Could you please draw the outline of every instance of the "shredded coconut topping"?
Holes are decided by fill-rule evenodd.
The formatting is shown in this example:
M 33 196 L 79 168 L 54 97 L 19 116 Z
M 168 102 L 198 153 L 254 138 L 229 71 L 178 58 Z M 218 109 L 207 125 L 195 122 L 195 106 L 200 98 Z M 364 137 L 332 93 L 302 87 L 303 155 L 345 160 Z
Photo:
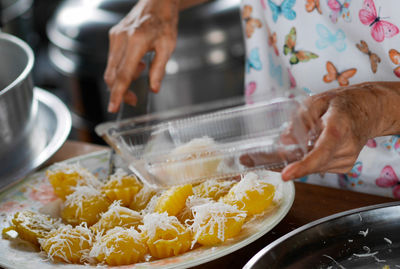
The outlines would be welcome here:
M 178 220 L 175 216 L 168 216 L 168 212 L 165 212 L 161 213 L 153 213 L 145 215 L 143 219 L 143 225 L 140 225 L 139 228 L 141 231 L 146 233 L 149 238 L 154 238 L 158 229 L 165 230 L 163 231 L 170 230 L 175 230 L 178 234 L 182 233 L 178 230 L 177 226 L 181 226 L 180 222 Z
M 118 168 L 115 173 L 110 176 L 110 179 L 106 185 L 106 187 L 110 186 L 111 185 L 115 187 L 119 187 L 124 185 L 124 179 L 131 178 L 136 178 L 134 175 L 126 173 L 124 169 Z
M 235 206 L 229 205 L 222 202 L 211 202 L 191 207 L 194 218 L 193 223 L 190 228 L 195 234 L 192 243 L 192 248 L 197 241 L 201 233 L 206 230 L 212 232 L 214 227 L 217 227 L 218 234 L 217 237 L 222 241 L 224 241 L 225 227 L 225 223 L 227 219 L 233 219 L 239 221 L 246 217 L 246 213 L 240 210 Z
M 195 195 L 192 195 L 188 197 L 186 201 L 186 205 L 183 210 L 179 213 L 178 217 L 187 216 L 189 215 L 190 216 L 192 212 L 192 207 L 208 203 L 210 203 L 213 201 L 209 198 L 206 198 Z M 189 224 L 187 223 L 193 221 L 189 219 L 188 219 L 186 221 L 185 219 L 185 224 Z
M 101 218 L 107 218 L 120 219 L 122 214 L 133 216 L 137 216 L 138 220 L 142 218 L 140 214 L 136 211 L 135 211 L 123 206 L 121 206 L 121 202 L 120 200 L 116 200 L 110 205 L 108 210 L 105 212 L 101 213 Z
M 142 15 L 145 5 L 143 1 L 138 1 L 138 2 L 135 6 L 126 16 L 121 22 L 111 29 L 114 31 L 118 32 L 127 31 L 129 35 L 133 35 L 136 29 L 143 23 L 151 17 L 150 14 L 148 14 Z
M 92 186 L 76 186 L 72 188 L 74 192 L 67 196 L 65 204 L 68 205 L 72 205 L 77 204 L 75 205 L 81 204 L 82 201 L 87 199 L 91 197 L 99 196 L 101 195 L 101 191 L 97 189 Z
M 115 251 L 113 245 L 108 247 L 107 244 L 111 241 L 115 241 L 115 242 L 127 240 L 131 240 L 140 241 L 140 233 L 133 228 L 133 227 L 128 229 L 120 227 L 115 227 L 115 228 L 108 230 L 105 235 L 101 234 L 96 235 L 96 241 L 93 246 L 89 254 L 89 257 L 95 258 L 99 256 L 100 254 L 104 254 L 106 257 Z
M 85 168 L 81 166 L 78 162 L 74 163 L 70 163 L 72 164 L 64 163 L 57 163 L 49 170 L 48 171 L 49 175 L 57 173 L 61 173 L 70 174 L 77 173 L 81 176 L 83 180 L 77 182 L 77 185 L 89 185 L 94 187 L 95 188 L 100 188 L 102 184 L 92 173 Z
M 367 227 L 366 231 L 359 231 L 359 234 L 364 236 L 365 238 L 368 234 L 369 230 Z
M 61 219 L 55 219 L 43 214 L 38 213 L 26 210 L 21 212 L 16 213 L 16 215 L 15 222 L 20 224 L 18 225 L 20 225 L 28 227 L 31 229 L 38 229 L 42 231 L 50 231 L 53 229 L 60 227 L 62 224 Z
M 90 247 L 93 243 L 94 239 L 93 235 L 90 230 L 87 226 L 85 222 L 73 228 L 71 225 L 64 225 L 53 231 L 52 237 L 41 239 L 39 239 L 39 243 L 43 246 L 42 247 L 50 245 L 50 247 L 47 253 L 49 259 L 54 261 L 54 257 L 58 257 L 66 262 L 70 262 L 68 257 L 73 255 L 75 252 L 75 250 L 71 248 L 75 240 L 78 240 L 80 249 L 78 253 L 81 257 L 81 260 L 85 258 L 91 249 L 85 248 L 84 244 Z M 64 252 L 67 248 L 68 253 Z
M 322 254 L 322 256 L 327 258 L 331 260 L 341 269 L 347 269 L 343 266 L 330 256 L 324 254 L 323 256 Z
M 256 190 L 261 193 L 262 191 L 261 184 L 259 178 L 259 177 L 256 173 L 250 172 L 241 177 L 243 178 L 237 184 L 232 187 L 231 191 L 235 194 L 235 198 L 239 200 L 243 200 L 243 198 L 247 197 L 247 192 L 250 191 Z
M 388 244 L 392 244 L 392 241 L 389 239 L 385 237 L 384 239 Z
M 211 179 L 205 181 L 199 185 L 199 187 L 201 186 L 205 193 L 205 194 L 210 193 L 214 193 L 215 198 L 216 197 L 220 197 L 222 195 L 226 194 L 229 190 L 236 182 L 237 181 L 229 180 L 223 180 Z M 196 186 L 193 190 L 196 194 L 202 195 Z

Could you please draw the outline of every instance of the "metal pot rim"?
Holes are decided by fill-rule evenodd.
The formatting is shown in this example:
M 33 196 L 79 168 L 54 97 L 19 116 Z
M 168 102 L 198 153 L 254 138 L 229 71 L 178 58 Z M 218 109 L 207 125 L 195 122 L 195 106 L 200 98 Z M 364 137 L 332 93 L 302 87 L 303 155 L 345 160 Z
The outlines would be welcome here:
M 2 19 L 3 24 L 6 24 L 12 21 L 18 17 L 26 13 L 31 8 L 33 4 L 33 0 L 18 0 L 6 7 L 2 6 L 3 10 L 2 9 L 3 15 Z
M 266 246 L 257 253 L 244 265 L 243 269 L 250 269 L 254 267 L 261 258 L 266 254 L 273 249 L 288 239 L 297 235 L 307 230 L 324 223 L 350 215 L 366 211 L 379 209 L 386 208 L 394 206 L 400 206 L 400 201 L 393 201 L 395 202 L 390 202 L 362 207 L 349 210 L 330 215 L 306 224 L 286 234 L 272 242 Z
M 12 35 L 4 33 L 0 33 L 0 40 L 5 40 L 10 42 L 13 43 L 21 48 L 26 53 L 27 59 L 27 63 L 24 69 L 18 77 L 11 83 L 3 89 L 0 89 L 0 96 L 4 95 L 5 94 L 12 88 L 13 88 L 23 82 L 30 74 L 34 64 L 34 55 L 32 49 L 25 42 L 18 38 Z

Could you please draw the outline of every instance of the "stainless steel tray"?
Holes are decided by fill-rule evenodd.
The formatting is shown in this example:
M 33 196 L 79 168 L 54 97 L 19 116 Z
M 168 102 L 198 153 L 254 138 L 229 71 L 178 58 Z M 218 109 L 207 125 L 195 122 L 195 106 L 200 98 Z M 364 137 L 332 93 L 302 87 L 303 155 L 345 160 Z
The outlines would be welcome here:
M 268 268 L 290 269 L 335 268 L 388 268 L 392 269 L 400 268 L 400 202 L 381 204 L 348 211 L 330 216 L 305 225 L 291 232 L 268 245 L 253 257 L 244 267 L 245 269 Z
M 34 96 L 37 107 L 36 117 L 34 122 L 34 126 L 28 138 L 18 143 L 5 161 L 0 165 L 0 191 L 17 182 L 30 172 L 37 168 L 50 158 L 63 144 L 67 138 L 71 129 L 71 116 L 69 110 L 59 98 L 49 92 L 39 88 L 34 88 Z

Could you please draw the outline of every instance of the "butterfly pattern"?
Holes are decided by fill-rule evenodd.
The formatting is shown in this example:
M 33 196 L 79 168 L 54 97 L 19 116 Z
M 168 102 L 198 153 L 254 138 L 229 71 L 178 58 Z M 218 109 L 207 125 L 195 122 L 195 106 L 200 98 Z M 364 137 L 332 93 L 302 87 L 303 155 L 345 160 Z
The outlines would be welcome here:
M 346 22 L 350 22 L 351 18 L 349 9 L 350 3 L 351 0 L 345 0 L 342 2 L 338 0 L 327 0 L 327 5 L 331 12 L 329 16 L 333 24 L 338 22 L 338 18 L 342 17 Z
M 307 0 L 305 7 L 307 12 L 311 13 L 312 12 L 315 10 L 317 10 L 319 14 L 322 14 L 322 11 L 320 5 L 320 0 Z
M 318 58 L 318 55 L 312 52 L 303 50 L 296 50 L 295 45 L 296 47 L 296 42 L 297 36 L 295 27 L 292 27 L 288 35 L 286 35 L 285 39 L 284 50 L 283 48 L 284 55 L 289 55 L 290 57 L 289 61 L 291 65 L 301 62 L 308 62 L 309 60 Z
M 273 48 L 275 55 L 279 56 L 279 51 L 277 45 L 277 36 L 276 32 L 272 33 L 268 25 L 266 24 L 265 26 L 266 28 L 268 40 L 268 46 Z
M 251 38 L 256 28 L 261 28 L 262 26 L 261 20 L 250 17 L 253 10 L 252 6 L 248 5 L 245 5 L 243 8 L 242 13 L 242 17 L 245 23 L 245 30 L 246 36 L 247 38 Z
M 376 74 L 377 70 L 378 65 L 381 61 L 380 57 L 376 54 L 371 52 L 368 47 L 367 43 L 363 40 L 361 40 L 359 45 L 357 42 L 356 46 L 360 51 L 369 56 L 370 63 L 372 72 Z
M 390 151 L 394 150 L 396 152 L 400 154 L 400 135 L 392 135 L 389 140 L 382 143 L 383 147 Z
M 278 65 L 275 64 L 273 60 L 272 55 L 269 55 L 269 70 L 270 76 L 276 80 L 280 86 L 283 86 L 282 67 L 282 66 L 278 64 Z
M 360 178 L 362 171 L 363 166 L 362 162 L 358 161 L 357 161 L 349 173 L 340 175 L 339 179 L 341 187 L 346 187 L 351 186 L 349 187 L 354 187 L 358 185 L 362 185 L 364 182 Z
M 376 185 L 383 188 L 392 188 L 392 192 L 394 197 L 398 199 L 400 199 L 400 184 L 399 179 L 396 173 L 392 167 L 393 166 L 387 165 L 381 171 L 380 175 L 375 181 Z
M 255 95 L 274 92 L 278 96 L 293 96 L 293 89 L 298 89 L 309 95 L 327 90 L 338 86 L 343 87 L 364 81 L 385 80 L 400 78 L 400 18 L 397 14 L 400 7 L 400 0 L 306 0 L 302 1 L 290 0 L 242 0 L 244 6 L 248 5 L 253 8 L 242 12 L 244 35 L 248 54 L 245 63 L 246 76 L 245 93 L 247 103 L 255 102 Z M 388 156 L 399 156 L 396 162 L 400 164 L 400 135 L 368 140 L 359 158 L 350 172 L 339 176 L 338 187 L 350 188 L 353 190 L 400 198 L 400 182 L 395 159 L 389 159 Z M 300 179 L 311 183 L 326 184 L 316 175 Z M 383 157 L 385 150 L 388 155 Z M 327 173 L 326 177 L 333 176 Z
M 393 64 L 398 65 L 393 71 L 396 76 L 400 78 L 400 52 L 394 49 L 390 49 L 389 52 L 389 57 L 391 61 Z
M 345 41 L 346 37 L 344 31 L 340 29 L 336 31 L 337 32 L 333 34 L 327 27 L 321 24 L 317 24 L 316 27 L 317 34 L 319 35 L 319 39 L 316 42 L 316 47 L 319 49 L 324 49 L 330 46 L 333 46 L 337 51 L 341 52 L 345 50 L 346 49 L 346 45 Z
M 246 60 L 246 73 L 249 73 L 251 70 L 252 69 L 259 71 L 262 69 L 262 63 L 260 59 L 259 51 L 258 47 L 254 48 L 250 51 L 249 56 Z
M 377 147 L 377 143 L 375 139 L 369 139 L 366 144 L 367 147 L 371 148 L 375 148 Z
M 280 4 L 282 5 L 278 5 L 271 0 L 268 0 L 268 4 L 272 12 L 272 17 L 274 22 L 277 22 L 279 16 L 282 15 L 287 19 L 290 20 L 294 20 L 296 17 L 296 13 L 293 9 L 294 4 L 295 6 L 296 0 L 285 0 Z
M 245 94 L 246 103 L 251 104 L 255 103 L 254 102 L 252 97 L 255 92 L 257 87 L 257 83 L 253 81 L 251 81 L 246 85 Z
M 287 68 L 288 76 L 289 81 L 290 89 L 293 89 L 297 87 L 297 84 L 295 79 L 292 73 L 290 68 Z
M 324 75 L 323 80 L 324 82 L 329 83 L 335 80 L 339 83 L 340 86 L 348 86 L 349 84 L 349 78 L 353 77 L 356 74 L 357 70 L 356 68 L 351 68 L 339 73 L 333 63 L 329 61 L 327 61 L 326 65 L 327 73 L 328 74 Z
M 367 25 L 371 28 L 371 35 L 374 40 L 378 42 L 382 42 L 386 38 L 391 38 L 399 33 L 399 28 L 395 25 L 387 21 L 383 20 L 377 12 L 375 5 L 373 0 L 364 0 L 362 8 L 359 12 L 359 18 L 362 24 Z

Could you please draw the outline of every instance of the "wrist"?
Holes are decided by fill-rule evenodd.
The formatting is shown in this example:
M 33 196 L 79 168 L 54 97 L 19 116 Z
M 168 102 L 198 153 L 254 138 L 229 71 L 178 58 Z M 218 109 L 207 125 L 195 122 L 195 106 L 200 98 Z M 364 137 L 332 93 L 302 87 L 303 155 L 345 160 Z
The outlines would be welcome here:
M 183 10 L 194 6 L 210 1 L 208 0 L 173 0 L 176 1 L 179 3 L 179 10 Z
M 399 107 L 400 101 L 400 82 L 375 82 L 373 83 L 375 91 L 373 93 L 379 100 L 379 105 L 376 109 L 380 109 L 379 111 L 375 110 L 376 114 L 379 115 L 377 132 L 374 136 L 378 136 L 395 135 L 400 134 L 400 111 Z

